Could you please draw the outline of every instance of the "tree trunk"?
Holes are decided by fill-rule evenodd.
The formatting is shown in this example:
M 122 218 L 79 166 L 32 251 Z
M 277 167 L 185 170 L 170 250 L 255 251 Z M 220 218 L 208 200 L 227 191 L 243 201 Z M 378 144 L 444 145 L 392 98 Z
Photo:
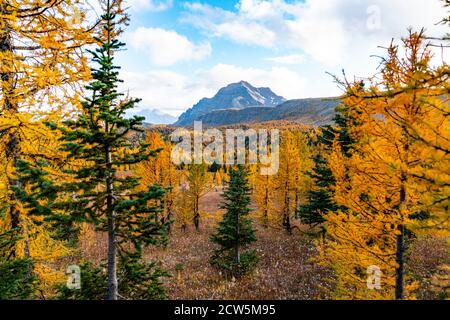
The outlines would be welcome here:
M 407 186 L 407 173 L 402 171 L 400 179 L 401 183 L 400 194 L 400 222 L 397 227 L 399 234 L 397 235 L 396 248 L 396 258 L 397 266 L 396 270 L 395 293 L 395 298 L 398 300 L 402 300 L 405 298 L 404 289 L 404 253 L 405 249 L 404 240 L 405 227 L 403 223 L 404 216 L 407 214 L 407 202 L 408 202 L 406 186 Z M 404 150 L 404 155 L 403 162 L 408 164 L 408 159 L 410 144 L 407 129 L 403 126 L 403 138 L 406 140 L 403 146 Z
M 397 230 L 401 233 L 397 237 L 396 260 L 398 266 L 396 270 L 396 276 L 395 295 L 396 300 L 404 300 L 404 225 L 399 225 Z
M 283 219 L 283 226 L 290 235 L 291 233 L 290 212 L 290 200 L 289 196 L 290 188 L 290 183 L 289 179 L 290 169 L 289 160 L 287 163 L 285 175 L 286 175 L 285 179 L 284 188 L 284 198 Z
M 114 188 L 113 183 L 114 179 L 113 175 L 112 154 L 111 145 L 106 145 L 105 153 L 106 159 L 106 169 L 108 170 L 106 182 L 107 217 L 108 223 L 108 300 L 117 300 L 118 298 L 117 260 L 116 226 L 116 218 L 114 208 Z M 110 49 L 111 44 L 111 32 L 107 32 L 107 44 Z M 107 2 L 107 14 L 111 15 L 111 4 L 109 0 Z M 108 121 L 105 121 L 105 132 L 109 134 L 109 125 Z M 108 27 L 112 30 L 113 26 L 111 25 L 111 21 L 108 22 Z M 109 48 L 108 51 L 108 57 L 111 58 L 112 54 Z
M 396 247 L 396 259 L 397 265 L 396 272 L 395 293 L 395 297 L 398 301 L 404 299 L 404 253 L 405 249 L 404 244 L 404 234 L 405 228 L 403 224 L 399 224 L 397 228 L 399 233 L 397 236 Z M 401 216 L 406 208 L 407 203 L 407 199 L 406 190 L 404 184 L 406 181 L 406 175 L 402 174 L 401 180 L 403 184 L 400 191 L 400 210 Z
M 4 100 L 0 110 L 6 110 L 12 113 L 17 112 L 18 108 L 17 104 L 13 98 L 14 93 L 13 78 L 12 71 L 7 69 L 12 69 L 12 63 L 7 60 L 3 60 L 2 62 L 5 66 L 6 71 L 5 71 L 0 74 L 1 84 L 1 93 Z M 6 158 L 15 168 L 19 159 L 19 142 L 16 133 L 10 131 L 6 148 Z M 11 30 L 7 20 L 4 20 L 4 27 L 0 35 L 0 53 L 13 54 L 13 45 L 11 35 Z M 20 212 L 15 204 L 17 200 L 13 192 L 11 192 L 10 199 L 10 207 L 9 211 L 10 217 L 10 225 L 11 229 L 20 232 Z M 20 188 L 20 183 L 17 178 L 9 176 L 8 179 L 9 188 L 15 187 Z M 2 3 L 0 6 L 0 15 L 8 15 L 9 13 L 6 9 L 6 4 Z M 9 256 L 13 258 L 17 256 L 16 248 L 14 245 Z
M 170 234 L 171 234 L 172 229 L 171 226 L 172 226 L 171 221 L 173 216 L 172 209 L 169 209 L 168 212 L 167 216 L 167 220 L 166 221 L 168 222 L 167 229 L 167 233 Z
M 10 226 L 12 230 L 15 230 L 15 233 L 22 234 L 20 223 L 20 212 L 17 206 L 17 200 L 14 192 L 11 192 L 10 197 L 9 211 L 10 219 Z M 17 163 L 20 157 L 19 154 L 19 142 L 15 134 L 11 132 L 9 135 L 9 139 L 6 150 L 6 157 L 8 161 L 12 162 L 13 167 L 17 167 Z M 20 181 L 14 175 L 9 175 L 8 179 L 9 189 L 16 188 L 20 189 L 21 185 Z M 15 244 L 12 249 L 11 256 L 16 258 L 17 254 Z
M 239 212 L 236 216 L 236 228 L 237 232 L 236 236 L 235 252 L 235 256 L 236 262 L 239 266 L 240 262 L 240 215 Z
M 283 221 L 283 226 L 290 235 L 292 233 L 290 219 L 290 210 L 289 205 L 290 207 L 289 194 L 289 186 L 288 181 L 286 181 L 285 188 L 284 204 Z
M 299 179 L 299 174 L 297 171 L 296 175 L 295 184 L 295 201 L 294 218 L 295 220 L 299 220 L 299 203 L 300 199 L 299 194 L 299 190 L 298 190 L 300 182 Z
M 117 252 L 115 238 L 115 218 L 112 212 L 108 218 L 108 300 L 117 300 L 118 296 L 118 290 L 117 269 L 117 263 L 116 258 Z
M 173 216 L 173 212 L 172 212 L 174 204 L 174 193 L 173 195 L 174 186 L 172 182 L 171 165 L 169 162 L 169 186 L 170 190 L 168 194 L 166 194 L 167 202 L 166 200 L 167 206 L 167 213 L 166 220 L 168 223 L 167 230 L 168 234 L 171 234 L 171 229 L 172 225 L 171 221 Z
M 158 222 L 158 217 L 159 219 L 158 212 L 155 212 L 154 215 L 154 222 Z M 159 209 L 161 205 L 161 201 L 160 200 L 156 200 L 156 205 Z
M 30 258 L 30 249 L 28 225 L 27 227 L 26 223 L 23 227 L 24 233 L 24 237 L 25 242 L 24 245 L 24 257 L 26 258 Z
M 114 205 L 113 190 L 112 162 L 111 150 L 108 146 L 106 149 L 106 165 L 108 172 L 106 183 L 107 193 L 106 198 L 107 196 L 108 232 L 108 300 L 117 300 L 118 298 L 117 262 L 116 232 L 116 219 L 114 210 L 113 205 Z M 107 129 L 108 131 L 108 125 L 106 125 Z
M 267 228 L 268 228 L 269 220 L 268 212 L 269 202 L 269 198 L 268 194 L 269 190 L 268 189 L 268 184 L 265 189 L 264 204 L 264 211 L 263 215 L 264 227 Z
M 268 211 L 267 207 L 264 208 L 263 219 L 263 224 L 264 228 L 266 228 L 267 229 L 269 225 L 268 212 Z
M 195 195 L 194 204 L 194 224 L 197 231 L 199 230 L 200 217 L 199 210 L 199 196 L 197 195 Z
M 13 92 L 12 77 L 12 71 L 7 69 L 12 69 L 11 61 L 10 63 L 6 58 L 2 62 L 5 66 L 6 71 L 0 73 L 0 76 L 2 83 L 1 89 L 4 100 L 4 104 L 2 107 L 7 110 L 11 110 L 14 106 L 11 100 L 11 96 Z M 4 28 L 0 34 L 0 53 L 4 53 L 8 54 L 13 52 L 11 33 L 10 27 L 6 19 L 4 22 Z M 10 13 L 6 11 L 4 1 L 0 6 L 0 15 L 7 15 Z

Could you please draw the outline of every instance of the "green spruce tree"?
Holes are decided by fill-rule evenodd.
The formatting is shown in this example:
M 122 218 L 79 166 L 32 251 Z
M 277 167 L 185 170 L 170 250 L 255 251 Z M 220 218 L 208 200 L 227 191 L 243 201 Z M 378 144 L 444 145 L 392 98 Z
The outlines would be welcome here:
M 139 254 L 129 254 L 120 257 L 118 276 L 118 286 L 120 295 L 130 300 L 160 300 L 166 298 L 166 293 L 163 285 L 161 282 L 161 277 L 167 277 L 170 275 L 165 271 L 156 263 L 142 263 L 141 258 Z M 96 266 L 89 262 L 85 262 L 80 265 L 81 283 L 81 288 L 78 290 L 68 288 L 65 284 L 60 286 L 58 292 L 57 300 L 99 300 L 104 299 L 108 286 L 108 281 L 107 266 L 104 265 Z
M 119 0 L 106 0 L 104 4 L 104 13 L 101 18 L 102 32 L 97 38 L 98 48 L 90 52 L 93 56 L 92 60 L 98 67 L 92 69 L 93 81 L 86 87 L 91 96 L 82 103 L 82 110 L 78 116 L 61 124 L 49 124 L 50 128 L 61 131 L 62 151 L 67 152 L 67 165 L 60 168 L 66 176 L 62 181 L 54 178 L 48 169 L 53 165 L 46 160 L 40 160 L 33 164 L 21 161 L 19 167 L 22 182 L 31 186 L 29 193 L 24 190 L 16 189 L 16 193 L 28 209 L 30 214 L 44 215 L 47 220 L 68 226 L 74 222 L 86 221 L 95 224 L 98 230 L 107 232 L 108 237 L 107 274 L 107 299 L 149 297 L 144 294 L 128 297 L 124 295 L 128 292 L 133 292 L 117 276 L 126 271 L 126 279 L 133 279 L 129 284 L 134 286 L 151 285 L 154 292 L 161 292 L 153 286 L 161 286 L 157 276 L 164 274 L 155 269 L 155 276 L 141 282 L 143 270 L 150 275 L 154 265 L 141 262 L 141 248 L 146 245 L 165 243 L 167 225 L 154 218 L 162 209 L 152 203 L 161 203 L 165 190 L 157 186 L 150 186 L 146 192 L 136 191 L 139 184 L 139 178 L 134 176 L 120 176 L 120 168 L 128 167 L 155 156 L 157 152 L 148 150 L 148 145 L 138 142 L 133 143 L 131 137 L 143 131 L 143 117 L 124 118 L 126 111 L 134 107 L 141 100 L 125 98 L 117 89 L 120 82 L 118 68 L 114 63 L 114 54 L 123 48 L 124 44 L 117 39 L 121 31 L 120 25 L 127 21 Z M 127 287 L 126 292 L 119 292 L 121 282 L 121 288 Z M 122 266 L 118 266 L 119 260 Z
M 350 155 L 352 142 L 348 132 L 349 121 L 353 121 L 347 115 L 347 106 L 341 104 L 336 107 L 336 114 L 334 119 L 335 125 L 324 126 L 317 140 L 316 151 L 313 157 L 314 166 L 308 174 L 312 178 L 313 186 L 308 192 L 307 196 L 308 202 L 298 208 L 299 215 L 301 222 L 310 225 L 319 225 L 326 221 L 326 213 L 330 211 L 344 210 L 346 209 L 338 205 L 333 201 L 334 193 L 333 188 L 336 182 L 330 169 L 327 156 L 331 151 L 333 143 L 337 138 L 343 152 L 346 156 Z
M 16 232 L 13 229 L 0 234 L 0 300 L 12 300 L 31 299 L 36 289 L 37 280 L 31 271 L 33 267 L 32 260 L 27 258 L 17 258 L 13 256 L 13 250 L 15 242 L 19 239 Z M 0 211 L 0 218 L 1 216 L 1 209 Z
M 250 193 L 251 189 L 248 180 L 248 173 L 244 166 L 238 166 L 237 169 L 229 169 L 229 175 L 230 179 L 226 190 L 223 196 L 223 201 L 221 208 L 226 210 L 223 219 L 219 224 L 218 230 L 211 238 L 212 242 L 220 246 L 214 251 L 210 259 L 210 263 L 226 273 L 226 275 L 241 275 L 250 272 L 256 265 L 258 258 L 254 250 L 248 250 L 248 246 L 256 240 L 251 221 L 248 216 L 251 211 L 249 207 L 250 203 Z

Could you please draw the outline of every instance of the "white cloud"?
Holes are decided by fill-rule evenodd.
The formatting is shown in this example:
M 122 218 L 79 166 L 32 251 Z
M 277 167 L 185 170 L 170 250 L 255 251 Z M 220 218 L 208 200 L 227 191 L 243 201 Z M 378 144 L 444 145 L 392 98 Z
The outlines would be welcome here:
M 157 71 L 135 72 L 122 71 L 121 75 L 124 81 L 121 88 L 129 90 L 130 96 L 142 99 L 142 101 L 139 105 L 139 109 L 157 109 L 163 112 L 173 115 L 179 115 L 185 109 L 191 106 L 194 101 L 203 95 L 208 93 L 206 90 L 189 82 L 190 78 L 172 71 L 162 70 Z
M 225 64 L 219 64 L 209 69 L 197 71 L 193 74 L 187 75 L 171 71 L 163 70 L 144 72 L 131 72 L 123 71 L 121 75 L 124 80 L 123 88 L 129 90 L 131 96 L 141 98 L 140 109 L 154 108 L 172 115 L 179 115 L 185 110 L 195 104 L 203 97 L 211 97 L 222 87 L 241 80 L 245 80 L 258 87 L 269 87 L 276 93 L 290 99 L 307 95 L 305 88 L 305 79 L 295 72 L 283 67 L 276 67 L 268 69 L 248 68 Z
M 126 0 L 126 4 L 131 7 L 131 9 L 135 11 L 142 10 L 152 11 L 157 12 L 164 11 L 171 8 L 173 5 L 173 0 Z
M 294 54 L 290 55 L 287 55 L 274 57 L 266 58 L 267 61 L 270 61 L 278 64 L 293 65 L 297 65 L 302 63 L 306 60 L 305 59 L 304 55 L 298 54 Z
M 253 19 L 268 19 L 276 17 L 279 15 L 279 10 L 277 10 L 280 4 L 280 1 L 272 1 L 250 0 L 241 0 L 238 6 L 240 13 L 248 18 Z
M 289 99 L 339 95 L 340 91 L 325 72 L 328 71 L 339 75 L 341 69 L 345 69 L 348 77 L 373 75 L 380 61 L 370 55 L 384 55 L 385 51 L 378 46 L 388 46 L 392 38 L 398 39 L 406 35 L 409 25 L 417 30 L 426 26 L 428 35 L 439 36 L 446 32 L 446 28 L 435 25 L 445 13 L 439 0 L 297 0 L 240 0 L 235 12 L 195 2 L 185 2 L 185 11 L 182 21 L 202 30 L 207 37 L 223 38 L 236 43 L 269 48 L 272 52 L 266 59 L 267 67 L 238 66 L 233 62 L 218 64 L 195 71 L 170 71 L 166 70 L 123 72 L 123 77 L 133 96 L 143 98 L 142 108 L 155 108 L 173 115 L 178 115 L 204 97 L 211 97 L 222 87 L 230 83 L 245 80 L 256 86 L 270 87 L 277 93 Z M 212 52 L 210 42 L 194 43 L 184 36 L 173 31 L 156 28 L 140 28 L 128 36 L 128 44 L 146 54 L 154 66 L 170 66 L 179 62 L 198 60 L 208 57 Z M 436 51 L 436 61 L 440 60 L 440 53 Z M 239 46 L 235 50 L 244 50 Z M 448 60 L 448 52 L 444 59 Z
M 206 83 L 210 83 L 211 88 L 219 88 L 231 83 L 237 82 L 244 80 L 257 87 L 269 87 L 276 93 L 290 99 L 300 96 L 305 93 L 303 91 L 305 83 L 305 79 L 295 72 L 284 67 L 275 67 L 268 69 L 252 68 L 248 68 L 227 64 L 219 64 L 206 71 L 199 72 L 198 76 Z
M 253 44 L 265 47 L 271 47 L 274 45 L 275 37 L 275 33 L 268 29 L 258 24 L 252 23 L 243 24 L 237 21 L 231 21 L 229 22 L 225 22 L 217 26 L 213 29 L 216 36 L 225 36 L 237 42 L 247 44 Z
M 205 31 L 206 35 L 217 37 L 223 37 L 238 43 L 256 45 L 266 47 L 274 47 L 276 36 L 275 32 L 263 25 L 249 20 L 241 19 L 233 13 L 219 8 L 197 3 L 186 3 L 185 6 L 189 12 L 185 14 L 181 21 L 191 24 Z
M 399 38 L 406 35 L 408 27 L 412 26 L 416 31 L 425 26 L 429 35 L 437 36 L 445 34 L 445 27 L 435 25 L 445 14 L 440 0 L 316 0 L 295 1 L 276 0 L 241 0 L 237 6 L 237 12 L 227 11 L 219 8 L 197 3 L 185 4 L 186 12 L 183 21 L 195 26 L 216 37 L 223 37 L 238 43 L 244 43 L 277 49 L 297 49 L 322 65 L 326 68 L 349 67 L 363 72 L 374 71 L 377 61 L 369 57 L 374 54 L 383 54 L 378 47 L 388 45 L 392 38 Z
M 149 28 L 141 27 L 126 36 L 128 43 L 135 49 L 142 52 L 147 55 L 152 63 L 157 66 L 169 66 L 177 63 L 181 61 L 185 61 L 200 60 L 209 56 L 212 51 L 211 45 L 208 43 L 195 44 L 190 41 L 185 36 L 181 35 L 174 31 L 170 30 L 166 30 L 159 28 Z

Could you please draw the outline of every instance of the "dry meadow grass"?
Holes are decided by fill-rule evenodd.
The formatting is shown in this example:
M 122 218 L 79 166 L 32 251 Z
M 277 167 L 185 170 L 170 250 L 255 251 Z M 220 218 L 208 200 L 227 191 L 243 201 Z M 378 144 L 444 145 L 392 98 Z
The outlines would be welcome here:
M 250 275 L 236 279 L 225 279 L 219 271 L 210 266 L 208 259 L 214 247 L 209 239 L 222 215 L 219 205 L 221 198 L 221 189 L 212 191 L 203 197 L 201 209 L 203 215 L 200 230 L 196 231 L 191 224 L 185 233 L 174 223 L 169 238 L 167 247 L 154 247 L 145 249 L 144 258 L 148 261 L 159 261 L 162 267 L 172 275 L 163 280 L 169 299 L 185 299 L 189 300 L 206 299 L 217 300 L 226 299 L 233 300 L 288 299 L 292 300 L 332 299 L 333 271 L 314 262 L 317 253 L 313 240 L 306 232 L 308 227 L 293 223 L 297 227 L 290 236 L 281 228 L 271 227 L 265 228 L 256 221 L 254 223 L 257 239 L 252 248 L 256 250 L 260 259 L 257 269 Z M 407 265 L 410 276 L 422 282 L 416 293 L 417 297 L 423 299 L 436 299 L 438 294 L 431 289 L 431 279 L 441 265 L 450 263 L 445 240 L 432 238 L 420 238 L 412 241 L 409 247 Z M 106 257 L 106 236 L 102 234 L 86 230 L 81 242 L 81 251 L 84 259 L 99 263 Z

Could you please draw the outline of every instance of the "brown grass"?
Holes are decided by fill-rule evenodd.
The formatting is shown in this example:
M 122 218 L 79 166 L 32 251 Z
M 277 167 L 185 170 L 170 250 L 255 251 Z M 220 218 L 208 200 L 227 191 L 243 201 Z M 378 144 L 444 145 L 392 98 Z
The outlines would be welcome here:
M 191 224 L 186 232 L 181 231 L 175 224 L 170 235 L 168 247 L 162 248 L 147 248 L 144 257 L 147 261 L 159 261 L 172 276 L 163 280 L 170 299 L 246 299 L 250 300 L 269 299 L 306 299 L 329 298 L 322 288 L 327 286 L 331 271 L 317 265 L 311 260 L 316 254 L 312 241 L 295 229 L 292 236 L 280 228 L 265 228 L 255 223 L 256 234 L 258 241 L 252 246 L 257 252 L 260 259 L 258 266 L 254 273 L 242 278 L 227 280 L 222 276 L 218 270 L 210 266 L 208 260 L 211 253 L 214 248 L 209 239 L 222 215 L 219 205 L 221 198 L 221 192 L 220 188 L 216 191 L 210 192 L 203 197 L 201 208 L 203 218 L 201 222 L 201 230 L 197 232 Z M 93 231 L 91 227 L 85 226 L 81 240 L 81 250 L 83 258 L 97 264 L 106 258 L 106 235 Z M 177 264 L 184 266 L 179 279 L 176 269 Z
M 178 229 L 174 230 L 170 236 L 169 245 L 165 248 L 155 248 L 147 250 L 145 257 L 149 260 L 161 261 L 163 267 L 174 276 L 165 280 L 165 284 L 170 299 L 247 299 L 251 300 L 268 299 L 308 299 L 327 298 L 326 293 L 320 288 L 329 286 L 327 280 L 331 275 L 331 271 L 318 266 L 312 260 L 316 253 L 312 241 L 298 232 L 290 235 L 281 229 L 271 228 L 267 229 L 255 223 L 256 234 L 258 241 L 251 247 L 256 250 L 260 259 L 258 266 L 254 273 L 245 277 L 237 279 L 225 279 L 218 270 L 210 266 L 208 260 L 214 247 L 209 239 L 221 217 L 219 206 L 221 199 L 221 187 L 207 194 L 202 198 L 201 209 L 204 218 L 202 222 L 201 230 L 197 232 L 192 227 L 185 233 Z M 183 265 L 183 270 L 180 274 L 180 280 L 176 268 L 177 264 Z
M 175 229 L 170 238 L 170 243 L 166 249 L 152 249 L 147 251 L 145 257 L 150 260 L 161 261 L 164 268 L 171 273 L 174 277 L 164 280 L 170 299 L 246 299 L 250 300 L 267 299 L 308 299 L 327 298 L 321 287 L 326 285 L 331 272 L 309 261 L 315 254 L 314 245 L 300 234 L 288 235 L 282 230 L 266 229 L 257 226 L 257 234 L 258 240 L 254 246 L 260 258 L 258 266 L 254 273 L 243 278 L 228 280 L 221 276 L 220 272 L 209 265 L 208 260 L 213 247 L 209 240 L 209 236 L 213 231 L 213 223 L 208 223 L 199 233 L 192 229 L 185 233 Z M 176 264 L 181 264 L 183 268 L 180 279 L 177 278 Z
M 317 254 L 313 241 L 305 233 L 309 231 L 306 227 L 294 221 L 295 228 L 292 235 L 288 235 L 282 228 L 271 227 L 267 229 L 255 222 L 257 241 L 252 248 L 256 250 L 260 260 L 254 273 L 238 279 L 225 279 L 218 270 L 210 266 L 208 260 L 214 247 L 209 239 L 222 215 L 219 205 L 221 198 L 221 188 L 210 192 L 203 197 L 201 206 L 202 218 L 200 231 L 195 231 L 192 224 L 185 233 L 175 224 L 169 237 L 169 244 L 164 248 L 147 248 L 143 257 L 148 261 L 159 261 L 164 269 L 173 276 L 163 279 L 169 299 L 212 299 L 216 300 L 227 299 L 257 300 L 264 299 L 331 299 L 333 271 L 315 263 L 314 258 Z M 431 288 L 431 280 L 441 265 L 450 264 L 447 242 L 443 239 L 426 237 L 413 240 L 408 251 L 407 268 L 408 276 L 421 283 L 416 293 L 418 299 L 436 299 L 439 293 Z M 105 234 L 93 232 L 89 226 L 81 240 L 81 251 L 84 259 L 99 263 L 106 257 L 106 239 Z M 177 272 L 177 265 L 182 265 L 182 271 Z

